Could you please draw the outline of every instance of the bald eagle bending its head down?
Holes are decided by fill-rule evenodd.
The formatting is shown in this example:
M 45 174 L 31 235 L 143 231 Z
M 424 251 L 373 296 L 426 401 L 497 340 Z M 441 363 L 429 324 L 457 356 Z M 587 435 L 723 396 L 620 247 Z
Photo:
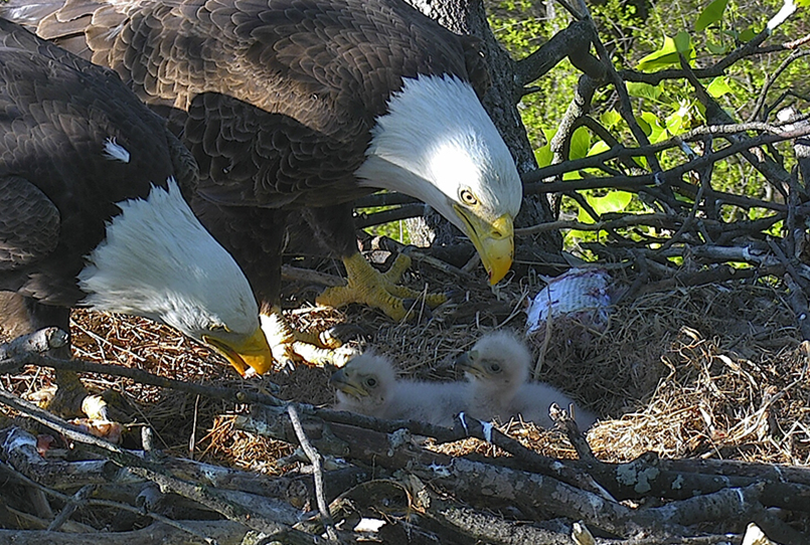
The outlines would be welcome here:
M 234 260 L 201 225 L 182 196 L 175 176 L 182 185 L 195 181 L 195 163 L 164 126 L 164 121 L 145 107 L 114 73 L 66 52 L 9 21 L 0 19 L 0 328 L 13 335 L 50 325 L 68 330 L 69 307 L 78 306 L 144 316 L 175 327 L 192 338 L 211 345 L 243 372 L 250 366 L 260 373 L 271 367 L 272 357 L 259 323 L 258 306 L 248 282 Z
M 353 199 L 381 188 L 398 191 L 422 199 L 468 235 L 477 249 L 492 284 L 508 272 L 513 258 L 513 222 L 522 201 L 522 186 L 510 152 L 478 99 L 487 84 L 477 40 L 453 34 L 401 0 L 177 0 L 172 2 L 92 0 L 41 0 L 33 4 L 12 0 L 0 12 L 35 28 L 37 33 L 116 71 L 143 100 L 168 116 L 200 165 L 201 177 L 193 203 L 195 213 L 244 268 L 266 314 L 279 305 L 280 257 L 284 229 L 291 217 L 304 217 L 324 244 L 344 260 L 350 286 L 330 290 L 318 300 L 334 306 L 355 300 L 376 306 L 398 320 L 406 315 L 400 286 L 385 285 L 358 253 L 350 206 Z

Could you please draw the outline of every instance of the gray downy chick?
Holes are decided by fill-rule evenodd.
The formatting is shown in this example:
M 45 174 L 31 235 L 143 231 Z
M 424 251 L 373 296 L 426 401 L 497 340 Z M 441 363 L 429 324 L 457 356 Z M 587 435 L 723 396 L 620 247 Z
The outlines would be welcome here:
M 502 423 L 519 416 L 542 427 L 551 427 L 553 423 L 548 414 L 549 405 L 556 402 L 562 409 L 569 409 L 574 403 L 572 399 L 549 384 L 530 382 L 531 353 L 523 342 L 513 333 L 501 330 L 486 334 L 467 352 L 458 358 L 455 364 L 465 372 L 469 380 L 467 390 L 467 414 L 481 420 L 499 419 Z M 580 428 L 586 430 L 596 421 L 596 415 L 577 407 L 573 414 Z
M 464 409 L 465 384 L 458 382 L 437 382 L 419 381 L 397 378 L 392 362 L 386 357 L 370 351 L 351 359 L 345 366 L 334 373 L 329 382 L 337 389 L 338 402 L 334 408 L 338 410 L 348 411 L 386 419 L 418 420 L 436 425 L 452 426 L 454 416 Z

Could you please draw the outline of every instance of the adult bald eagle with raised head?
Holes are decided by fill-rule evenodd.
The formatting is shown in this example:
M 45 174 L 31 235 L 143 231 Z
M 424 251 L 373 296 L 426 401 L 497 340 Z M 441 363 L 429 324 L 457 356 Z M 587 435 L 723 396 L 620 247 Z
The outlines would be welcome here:
M 522 186 L 511 154 L 479 100 L 486 78 L 476 40 L 451 33 L 401 0 L 43 0 L 32 2 L 11 1 L 1 13 L 35 27 L 38 34 L 115 71 L 141 98 L 179 123 L 181 138 L 201 166 L 201 179 L 193 205 L 196 214 L 243 267 L 267 315 L 278 314 L 282 232 L 292 214 L 305 217 L 317 235 L 343 259 L 350 285 L 326 291 L 317 301 L 337 306 L 354 300 L 376 306 L 397 320 L 406 315 L 402 289 L 374 270 L 358 252 L 351 212 L 352 199 L 382 188 L 421 198 L 470 237 L 493 284 L 509 270 L 513 255 L 513 221 L 521 204 Z
M 272 354 L 260 326 L 257 300 L 236 262 L 203 227 L 184 200 L 179 185 L 193 183 L 197 176 L 195 162 L 166 127 L 163 119 L 149 110 L 110 70 L 95 65 L 41 39 L 13 22 L 0 19 L 0 328 L 8 335 L 18 335 L 51 325 L 69 331 L 69 308 L 76 306 L 143 316 L 169 325 L 221 352 L 237 369 L 264 372 L 272 366 Z M 79 385 L 74 375 L 58 375 L 61 390 L 68 388 Z

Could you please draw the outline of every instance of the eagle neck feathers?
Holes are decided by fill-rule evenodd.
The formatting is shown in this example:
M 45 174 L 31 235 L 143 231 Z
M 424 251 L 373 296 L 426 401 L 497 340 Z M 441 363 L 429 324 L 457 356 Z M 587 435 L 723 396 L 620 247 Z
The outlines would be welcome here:
M 194 215 L 173 178 L 169 178 L 166 189 L 154 185 L 146 199 L 129 199 L 116 204 L 122 211 L 106 225 L 106 237 L 86 258 L 87 264 L 78 276 L 80 288 L 87 294 L 82 304 L 99 310 L 139 315 L 166 323 L 184 332 L 204 330 L 214 324 L 228 324 L 233 330 L 250 331 L 258 313 L 258 308 L 249 285 L 235 261 L 203 227 Z M 226 316 L 217 316 L 217 309 L 237 310 Z

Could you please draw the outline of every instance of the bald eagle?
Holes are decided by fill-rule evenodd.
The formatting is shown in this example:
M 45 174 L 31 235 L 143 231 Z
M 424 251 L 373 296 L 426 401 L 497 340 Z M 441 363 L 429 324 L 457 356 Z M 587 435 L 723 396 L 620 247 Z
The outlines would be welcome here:
M 487 81 L 477 41 L 451 33 L 401 0 L 178 0 L 166 3 L 147 0 L 42 0 L 35 2 L 12 0 L 0 13 L 35 27 L 38 34 L 116 71 L 143 100 L 168 116 L 201 167 L 201 178 L 193 204 L 195 213 L 236 259 L 249 278 L 266 316 L 278 312 L 282 237 L 290 218 L 304 217 L 321 240 L 345 262 L 349 286 L 329 289 L 317 301 L 337 306 L 354 300 L 376 306 L 397 320 L 407 315 L 401 298 L 409 293 L 376 273 L 358 252 L 351 212 L 354 198 L 383 188 L 422 199 L 470 237 L 493 284 L 505 276 L 513 260 L 513 222 L 521 204 L 522 186 L 511 154 L 479 100 Z
M 345 366 L 334 373 L 329 382 L 336 388 L 338 402 L 334 409 L 359 413 L 380 418 L 398 420 L 416 420 L 437 425 L 451 426 L 455 415 L 464 410 L 465 385 L 457 382 L 433 382 L 398 379 L 393 364 L 390 359 L 371 350 L 349 360 Z
M 262 374 L 272 365 L 272 354 L 260 327 L 257 302 L 248 282 L 235 261 L 200 224 L 181 194 L 181 186 L 193 182 L 197 175 L 195 162 L 165 127 L 165 121 L 142 104 L 113 71 L 92 64 L 41 39 L 16 24 L 0 19 L 0 328 L 15 336 L 46 326 L 57 326 L 68 332 L 70 307 L 78 306 L 143 316 L 169 325 L 216 349 L 243 373 L 249 366 Z
M 574 403 L 567 395 L 548 384 L 529 382 L 532 356 L 525 344 L 515 335 L 508 331 L 502 330 L 486 334 L 467 352 L 457 359 L 457 366 L 467 374 L 469 383 L 466 399 L 468 413 L 473 417 L 484 420 L 499 419 L 502 423 L 519 416 L 540 426 L 550 427 L 554 424 L 549 415 L 549 406 L 556 402 L 562 409 L 567 409 Z M 585 410 L 576 410 L 576 422 L 585 430 L 596 422 L 596 416 Z

